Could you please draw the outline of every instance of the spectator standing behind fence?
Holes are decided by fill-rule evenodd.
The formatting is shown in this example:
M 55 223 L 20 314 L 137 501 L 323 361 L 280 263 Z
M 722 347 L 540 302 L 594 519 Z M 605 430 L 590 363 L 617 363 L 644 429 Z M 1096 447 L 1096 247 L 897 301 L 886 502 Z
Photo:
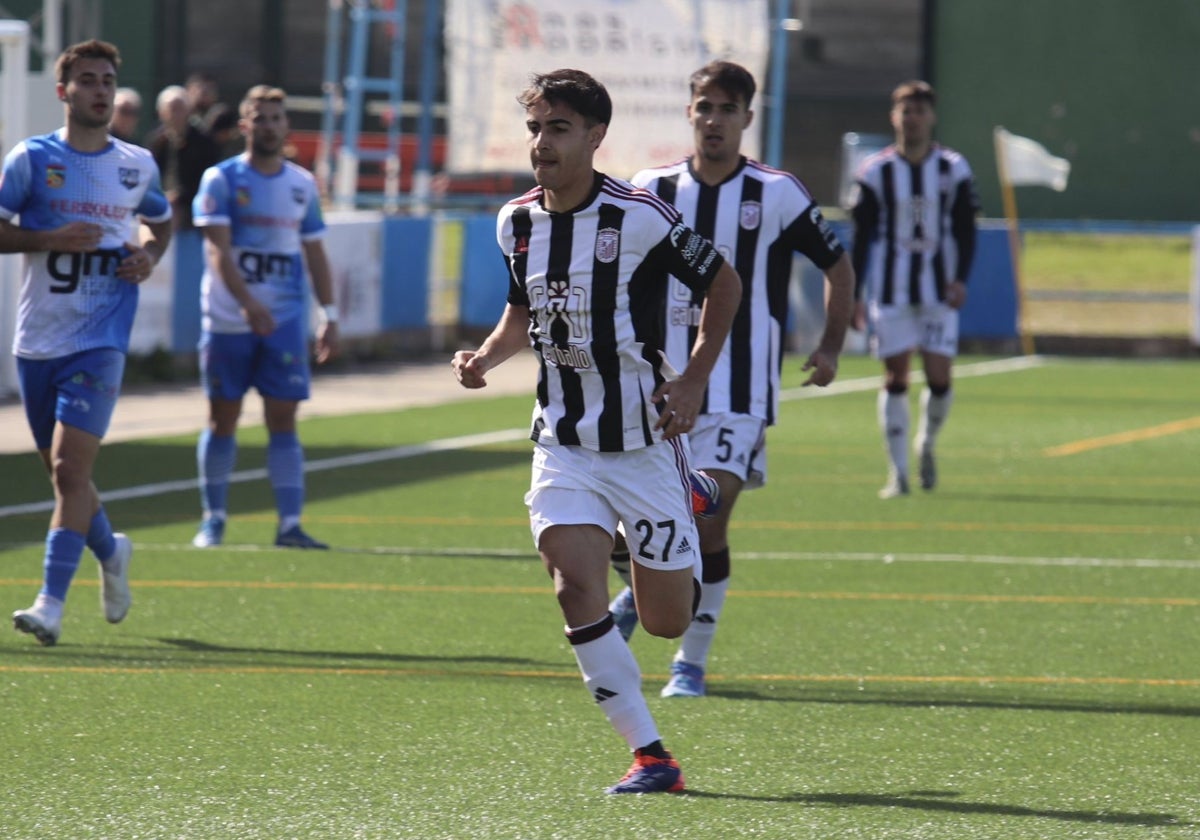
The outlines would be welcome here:
M 703 697 L 707 662 L 725 600 L 731 572 L 728 524 L 741 490 L 764 486 L 767 473 L 766 433 L 777 418 L 793 252 L 800 252 L 825 273 L 827 292 L 826 324 L 817 348 L 807 359 L 802 370 L 812 371 L 803 385 L 826 386 L 834 380 L 845 333 L 853 314 L 854 277 L 849 259 L 806 188 L 794 175 L 767 167 L 740 154 L 743 133 L 752 123 L 755 79 L 744 67 L 729 61 L 713 61 L 691 75 L 687 116 L 693 132 L 694 151 L 687 159 L 636 174 L 632 180 L 677 207 L 688 224 L 711 241 L 736 266 L 743 283 L 743 302 L 708 383 L 703 409 L 689 435 L 693 465 L 718 482 L 720 505 L 713 515 L 697 520 L 703 562 L 702 593 L 699 607 L 672 662 L 670 680 L 662 690 L 663 697 Z M 691 349 L 700 302 L 690 289 L 672 279 L 665 300 L 667 357 L 674 365 L 685 362 Z M 618 626 L 627 638 L 637 623 L 636 605 L 628 587 L 609 605 Z M 630 553 L 618 549 L 613 566 L 626 579 Z
M 888 479 L 878 496 L 885 499 L 908 495 L 910 410 L 908 392 L 911 353 L 921 351 L 926 384 L 920 399 L 920 416 L 913 448 L 919 458 L 920 486 L 932 491 L 937 483 L 935 443 L 952 407 L 952 362 L 957 353 L 959 313 L 967 298 L 967 281 L 975 249 L 978 204 L 970 166 L 962 155 L 933 141 L 936 96 L 932 87 L 922 80 L 903 83 L 893 91 L 890 119 L 895 135 L 895 143 L 864 161 L 857 175 L 853 205 L 854 235 L 853 256 L 857 279 L 855 326 L 861 330 L 870 317 L 873 351 L 884 363 L 884 380 L 876 408 L 889 462 Z
M 65 600 L 86 546 L 99 561 L 103 616 L 112 624 L 123 620 L 132 604 L 128 577 L 133 545 L 124 534 L 114 533 L 93 481 L 93 469 L 119 393 L 138 299 L 138 284 L 146 280 L 165 251 L 171 235 L 170 206 L 160 188 L 157 167 L 148 151 L 109 136 L 120 56 L 114 45 L 93 39 L 67 47 L 55 64 L 57 97 L 65 104 L 65 128 L 21 141 L 6 157 L 0 182 L 0 253 L 25 253 L 14 345 L 21 393 L 30 429 L 54 488 L 55 502 L 45 543 L 42 587 L 31 608 L 13 612 L 14 627 L 50 646 L 60 637 Z
M 204 519 L 192 543 L 201 548 L 221 545 L 225 534 L 228 488 L 238 453 L 235 436 L 245 394 L 252 386 L 261 394 L 268 433 L 267 468 L 278 514 L 275 546 L 324 550 L 329 547 L 300 529 L 304 495 L 304 457 L 297 431 L 297 406 L 310 395 L 307 305 L 309 278 L 321 309 L 316 344 L 316 362 L 325 363 L 338 349 L 337 310 L 333 303 L 331 271 L 322 241 L 326 228 L 313 175 L 282 157 L 288 131 L 284 91 L 261 84 L 250 89 L 240 106 L 241 129 L 246 138 L 246 153 L 224 161 L 206 171 L 194 208 L 196 225 L 203 230 L 206 242 L 206 262 L 201 291 L 202 330 L 200 357 L 202 383 L 209 399 L 209 419 L 196 448 Z
M 531 489 L 526 496 L 534 542 L 554 583 L 569 642 L 589 693 L 635 754 L 632 767 L 608 792 L 613 794 L 682 791 L 682 771 L 663 743 L 642 692 L 640 668 L 608 611 L 608 564 L 618 521 L 636 538 L 638 550 L 632 580 L 644 628 L 653 635 L 676 638 L 689 626 L 699 589 L 699 540 L 693 518 L 685 434 L 697 415 L 711 368 L 727 335 L 740 295 L 739 277 L 711 245 L 684 224 L 678 211 L 652 194 L 593 170 L 593 159 L 611 120 L 612 104 L 605 87 L 581 70 L 559 70 L 536 77 L 518 99 L 524 108 L 530 156 L 537 188 L 503 206 L 496 234 L 511 271 L 507 305 L 497 326 L 476 351 L 458 351 L 451 364 L 464 387 L 483 388 L 489 370 L 532 344 L 541 362 L 531 436 L 535 443 Z M 692 355 L 678 378 L 668 382 L 662 350 L 661 306 L 669 273 L 706 298 Z
M 192 203 L 205 170 L 220 161 L 220 150 L 204 131 L 191 123 L 185 91 L 182 86 L 174 85 L 163 89 L 157 97 L 156 108 L 160 123 L 148 139 L 147 145 L 159 167 L 164 188 L 173 208 L 176 230 L 192 228 Z
M 140 144 L 138 139 L 138 129 L 141 117 L 142 99 L 140 95 L 134 88 L 122 87 L 117 89 L 114 100 L 113 115 L 109 125 L 109 133 L 115 138 L 128 143 Z

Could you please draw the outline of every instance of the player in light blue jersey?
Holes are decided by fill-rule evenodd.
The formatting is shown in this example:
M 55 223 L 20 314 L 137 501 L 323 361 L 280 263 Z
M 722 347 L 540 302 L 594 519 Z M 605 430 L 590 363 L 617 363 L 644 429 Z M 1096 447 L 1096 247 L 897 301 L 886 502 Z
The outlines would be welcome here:
M 65 599 L 86 546 L 100 561 L 102 607 L 109 623 L 123 621 L 131 603 L 128 574 L 133 545 L 124 534 L 114 533 L 92 480 L 93 468 L 119 393 L 140 284 L 147 279 L 169 244 L 171 211 L 160 185 L 158 168 L 146 150 L 109 136 L 120 56 L 115 46 L 94 39 L 67 48 L 56 62 L 56 93 L 64 104 L 65 126 L 56 132 L 23 140 L 5 158 L 0 184 L 0 253 L 25 253 L 14 346 L 23 402 L 36 445 L 53 483 L 56 501 L 45 543 L 43 586 L 32 607 L 13 613 L 14 627 L 51 646 L 59 639 Z
M 197 454 L 204 519 L 192 544 L 200 548 L 220 545 L 224 539 L 229 481 L 236 461 L 236 430 L 245 394 L 252 385 L 262 396 L 268 433 L 268 472 L 279 516 L 275 545 L 285 547 L 319 549 L 329 548 L 300 529 L 304 494 L 304 459 L 296 428 L 297 404 L 310 396 L 306 308 L 309 278 L 322 311 L 316 338 L 316 361 L 321 364 L 334 356 L 338 350 L 337 310 L 333 302 L 331 272 L 322 240 L 325 228 L 314 178 L 305 170 L 282 157 L 288 130 L 284 91 L 261 84 L 250 89 L 240 105 L 240 127 L 247 139 L 247 152 L 206 170 L 193 205 L 193 221 L 206 237 L 206 267 L 202 281 L 202 335 L 199 349 L 202 381 L 210 401 L 209 423 L 199 440 Z

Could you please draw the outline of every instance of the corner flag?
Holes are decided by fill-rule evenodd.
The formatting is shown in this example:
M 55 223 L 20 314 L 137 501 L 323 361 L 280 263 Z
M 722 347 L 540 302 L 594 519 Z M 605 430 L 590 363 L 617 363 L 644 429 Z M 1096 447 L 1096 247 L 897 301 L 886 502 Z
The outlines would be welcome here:
M 1046 186 L 1060 192 L 1065 191 L 1071 166 L 1068 160 L 1051 155 L 1042 145 L 1031 139 L 1012 134 L 1001 127 L 995 127 L 994 132 L 1001 179 L 1014 186 Z

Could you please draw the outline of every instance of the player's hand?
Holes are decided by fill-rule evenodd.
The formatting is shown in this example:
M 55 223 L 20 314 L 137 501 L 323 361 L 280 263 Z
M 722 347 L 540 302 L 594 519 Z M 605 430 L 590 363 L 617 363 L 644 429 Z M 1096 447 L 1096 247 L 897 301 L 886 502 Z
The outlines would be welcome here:
M 812 385 L 823 387 L 829 385 L 836 377 L 838 365 L 838 358 L 836 354 L 831 354 L 819 349 L 810 355 L 802 368 L 802 371 L 812 371 L 809 377 L 802 383 L 802 387 Z
M 951 308 L 957 310 L 962 308 L 966 301 L 967 297 L 967 288 L 965 284 L 959 281 L 954 281 L 947 285 L 945 292 L 945 304 Z
M 692 383 L 685 374 L 678 378 L 666 382 L 657 389 L 651 398 L 654 403 L 666 403 L 666 410 L 661 412 L 653 429 L 664 431 L 664 440 L 669 440 L 692 430 L 702 405 L 706 382 Z
M 81 221 L 74 221 L 53 230 L 50 236 L 50 246 L 47 250 L 76 253 L 90 252 L 99 248 L 103 230 L 99 224 Z
M 276 326 L 274 319 L 269 310 L 262 302 L 252 298 L 247 304 L 243 306 L 242 313 L 244 318 L 254 334 L 261 336 L 269 335 L 275 330 Z
M 851 326 L 857 331 L 862 331 L 866 329 L 867 323 L 867 308 L 865 302 L 861 301 L 856 301 L 855 303 Z
M 315 361 L 319 364 L 324 364 L 337 356 L 340 351 L 340 336 L 337 321 L 326 321 L 319 328 L 317 333 L 315 351 Z
M 119 263 L 116 273 L 117 277 L 129 283 L 137 284 L 146 281 L 151 275 L 155 264 L 154 260 L 146 250 L 137 244 L 125 243 L 125 250 L 129 253 Z
M 485 357 L 478 355 L 476 351 L 457 351 L 452 359 L 451 365 L 457 379 L 463 386 L 469 389 L 479 389 L 487 386 L 485 376 L 490 367 Z

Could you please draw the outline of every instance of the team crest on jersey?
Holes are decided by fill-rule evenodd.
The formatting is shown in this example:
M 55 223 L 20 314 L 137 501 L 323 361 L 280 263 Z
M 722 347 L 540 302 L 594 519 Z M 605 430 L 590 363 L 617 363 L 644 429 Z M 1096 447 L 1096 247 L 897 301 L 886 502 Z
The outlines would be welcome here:
M 137 168 L 119 167 L 119 180 L 122 186 L 128 189 L 132 189 L 138 186 L 140 178 L 140 173 Z
M 604 228 L 597 231 L 595 246 L 595 255 L 597 260 L 602 263 L 612 263 L 618 257 L 620 233 L 618 229 L 611 228 Z
M 292 187 L 292 197 L 295 203 L 300 204 L 304 204 L 306 196 L 304 188 L 299 187 Z
M 250 190 L 244 186 L 238 186 L 235 191 L 235 199 L 238 205 L 238 206 L 245 207 L 249 205 L 251 201 Z
M 56 189 L 61 188 L 65 182 L 66 167 L 62 164 L 56 163 L 47 164 L 46 173 L 46 185 L 51 188 Z
M 740 225 L 743 229 L 750 230 L 754 230 L 758 228 L 761 222 L 762 210 L 762 206 L 761 202 L 755 201 L 743 201 L 740 206 Z

